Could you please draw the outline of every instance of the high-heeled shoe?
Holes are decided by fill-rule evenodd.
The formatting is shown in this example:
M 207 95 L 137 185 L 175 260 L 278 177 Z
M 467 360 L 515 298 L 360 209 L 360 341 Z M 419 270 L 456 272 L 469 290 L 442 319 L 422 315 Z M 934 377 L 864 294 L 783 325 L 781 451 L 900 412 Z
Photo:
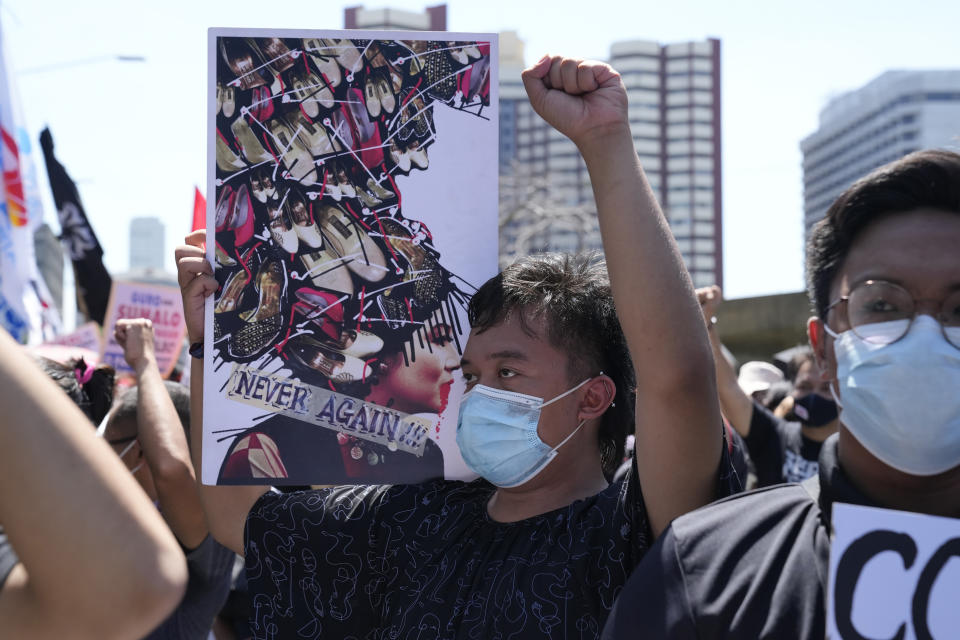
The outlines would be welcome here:
M 234 230 L 235 238 L 235 247 L 240 247 L 246 244 L 252 239 L 254 231 L 255 215 L 247 184 L 242 184 L 237 190 L 233 205 L 234 209 L 228 227 Z
M 267 161 L 272 158 L 263 147 L 244 117 L 238 117 L 231 125 L 231 130 L 240 146 L 244 156 L 250 164 L 259 164 Z
M 324 127 L 312 122 L 299 110 L 286 115 L 287 123 L 291 130 L 296 131 L 298 139 L 310 152 L 316 158 L 320 158 L 340 152 L 342 148 L 335 140 L 331 141 Z
M 282 162 L 293 179 L 305 185 L 314 185 L 317 181 L 317 172 L 313 157 L 299 142 L 293 135 L 293 132 L 286 123 L 278 118 L 269 121 L 268 127 L 279 147 L 277 153 L 281 155 Z
M 236 99 L 235 97 L 236 91 L 234 87 L 228 85 L 223 88 L 222 97 L 222 113 L 227 118 L 232 118 L 236 110 Z
M 276 73 L 281 73 L 292 67 L 295 61 L 290 50 L 280 38 L 273 37 L 269 38 L 262 38 L 248 39 L 248 43 L 258 51 L 262 57 Z
M 288 218 L 292 221 L 294 230 L 300 241 L 310 248 L 317 249 L 323 247 L 323 237 L 314 222 L 303 199 L 291 192 L 288 196 L 284 204 Z
M 391 141 L 389 152 L 390 153 L 390 157 L 396 167 L 405 174 L 408 174 L 411 168 L 412 162 L 409 153 L 400 150 L 395 141 Z
M 344 354 L 363 359 L 368 357 L 380 351 L 384 345 L 384 341 L 379 337 L 372 333 L 360 330 L 345 330 L 341 332 L 339 341 L 337 343 L 337 350 Z
M 381 104 L 374 78 L 370 74 L 365 78 L 364 89 L 364 100 L 366 109 L 372 119 L 376 119 L 380 116 L 381 110 Z
M 346 265 L 349 269 L 368 282 L 377 282 L 383 279 L 388 271 L 384 255 L 376 244 L 359 225 L 352 221 L 341 208 L 329 204 L 321 207 L 317 222 L 330 245 L 340 256 L 352 258 Z
M 239 305 L 246 286 L 249 282 L 250 278 L 247 271 L 241 268 L 229 276 L 221 290 L 220 295 L 217 299 L 214 308 L 214 314 L 220 314 L 235 311 Z
M 268 226 L 274 243 L 284 251 L 291 254 L 296 253 L 298 249 L 298 237 L 291 224 L 286 218 L 284 213 L 275 202 L 267 205 Z
M 413 165 L 421 169 L 427 169 L 429 162 L 426 149 L 420 147 L 419 141 L 415 140 L 411 142 L 408 152 L 409 159 Z
M 333 39 L 329 41 L 336 52 L 336 57 L 341 66 L 350 74 L 355 73 L 361 69 L 361 57 L 360 52 L 350 39 Z
M 394 219 L 383 217 L 380 222 L 384 233 L 384 238 L 391 248 L 408 262 L 412 271 L 417 271 L 421 270 L 426 260 L 427 254 L 423 247 L 413 241 L 411 232 L 405 227 Z
M 376 181 L 372 178 L 368 178 L 367 183 L 366 183 L 369 190 L 378 198 L 383 201 L 386 201 L 396 196 L 393 192 L 385 188 L 381 183 Z
M 324 249 L 305 253 L 299 256 L 306 270 L 300 280 L 309 278 L 314 287 L 352 295 L 354 290 L 353 282 L 349 271 L 340 256 Z
M 235 75 L 241 89 L 247 90 L 269 83 L 268 74 L 264 70 L 259 68 L 260 64 L 256 59 L 256 55 L 241 38 L 229 37 L 218 37 L 220 54 L 230 69 Z
M 233 208 L 235 193 L 233 189 L 228 185 L 224 185 L 221 190 L 220 194 L 215 207 L 215 228 L 217 232 L 223 231 L 227 226 L 233 213 Z
M 278 339 L 283 328 L 281 305 L 287 287 L 286 273 L 282 262 L 274 260 L 264 263 L 259 269 L 254 285 L 260 296 L 259 304 L 256 309 L 240 313 L 239 317 L 244 321 L 240 329 L 236 331 L 228 344 L 228 352 L 234 357 L 240 359 L 253 359 L 263 354 Z
M 340 67 L 336 60 L 337 50 L 331 46 L 326 40 L 313 38 L 304 39 L 304 50 L 310 54 L 312 62 L 329 87 L 333 90 L 340 85 L 342 77 Z
M 381 75 L 374 78 L 375 87 L 379 103 L 387 114 L 393 114 L 396 107 L 396 98 L 392 89 L 391 84 L 385 76 Z
M 424 57 L 424 77 L 427 82 L 427 91 L 429 95 L 433 96 L 443 102 L 449 101 L 455 94 L 457 89 L 452 58 L 443 51 L 440 43 L 428 42 L 428 51 Z
M 313 338 L 305 335 L 301 335 L 291 340 L 289 351 L 301 364 L 322 374 L 330 380 L 341 382 L 351 382 L 365 379 L 371 372 L 371 367 L 359 358 L 341 353 Z
M 336 341 L 340 339 L 344 313 L 343 306 L 340 302 L 340 298 L 337 293 L 313 289 L 309 287 L 303 287 L 295 291 L 295 295 L 301 304 L 294 307 L 312 322 L 332 341 Z
M 215 261 L 219 267 L 228 268 L 236 266 L 238 262 L 225 253 L 218 242 L 215 246 Z
M 347 174 L 346 170 L 341 162 L 337 162 L 334 166 L 333 172 L 333 176 L 342 195 L 348 198 L 356 197 L 356 192 L 355 187 Z
M 363 105 L 363 93 L 358 89 L 348 89 L 347 94 L 348 98 L 341 112 L 346 120 L 348 127 L 352 130 L 354 143 L 353 149 L 359 152 L 361 162 L 368 168 L 376 167 L 383 163 L 384 156 L 379 128 L 375 122 L 371 122 Z
M 286 275 L 282 263 L 276 260 L 269 260 L 261 265 L 254 283 L 255 290 L 259 293 L 260 299 L 257 307 L 239 314 L 240 319 L 246 322 L 257 322 L 280 314 L 281 296 L 286 286 Z
M 223 135 L 218 132 L 216 136 L 216 162 L 218 167 L 223 171 L 228 172 L 232 172 L 240 170 L 246 167 L 246 165 L 236 152 L 232 150 L 224 139 Z

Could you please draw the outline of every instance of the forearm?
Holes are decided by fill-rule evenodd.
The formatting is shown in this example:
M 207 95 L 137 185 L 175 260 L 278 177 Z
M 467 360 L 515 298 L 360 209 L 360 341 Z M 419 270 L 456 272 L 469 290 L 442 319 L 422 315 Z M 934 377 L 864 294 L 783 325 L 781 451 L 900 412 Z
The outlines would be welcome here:
M 581 146 L 592 180 L 611 283 L 619 317 L 632 354 L 637 380 L 637 454 L 644 495 L 653 529 L 658 534 L 674 517 L 712 501 L 721 444 L 719 432 L 721 424 L 711 351 L 698 301 L 673 236 L 639 164 L 628 129 L 595 139 Z M 678 479 L 677 467 L 688 470 Z
M 151 473 L 163 516 L 182 545 L 190 549 L 197 547 L 207 535 L 207 527 L 196 484 L 196 480 L 185 433 L 176 410 L 155 363 L 151 358 L 136 367 L 138 390 L 137 420 L 138 424 L 138 438 Z
M 721 411 L 731 425 L 742 437 L 746 437 L 750 430 L 750 420 L 752 412 L 752 399 L 740 388 L 736 373 L 726 358 L 715 326 L 711 326 L 707 331 L 713 352 L 717 382 L 717 388 Z
M 221 544 L 239 554 L 244 555 L 243 533 L 247 515 L 255 502 L 268 488 L 261 486 L 215 486 L 205 485 L 202 480 L 203 397 L 204 380 L 202 360 L 191 358 L 192 363 L 191 376 L 191 447 L 194 467 L 197 471 L 197 484 L 210 532 Z
M 48 378 L 41 373 L 4 332 L 0 332 L 0 402 L 4 409 L 0 431 L 0 518 L 26 572 L 20 588 L 9 594 L 4 588 L 3 620 L 21 624 L 24 631 L 55 628 L 61 616 L 81 628 L 104 631 L 102 637 L 112 637 L 117 629 L 128 629 L 131 636 L 145 633 L 177 605 L 186 581 L 186 568 L 182 553 L 166 525 L 114 453 L 103 441 L 95 437 L 87 419 Z M 28 610 L 45 619 L 23 620 Z M 115 612 L 124 610 L 124 620 Z M 22 637 L 5 628 L 14 637 Z

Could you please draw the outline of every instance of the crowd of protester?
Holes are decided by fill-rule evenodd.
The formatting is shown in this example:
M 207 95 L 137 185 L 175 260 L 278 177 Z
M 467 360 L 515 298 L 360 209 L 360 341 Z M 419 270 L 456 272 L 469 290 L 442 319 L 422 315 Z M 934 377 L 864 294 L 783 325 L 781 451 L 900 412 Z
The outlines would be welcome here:
M 468 392 L 460 408 L 456 439 L 467 465 L 481 477 L 472 483 L 439 479 L 416 485 L 349 486 L 282 492 L 261 486 L 208 486 L 200 483 L 203 360 L 192 358 L 191 389 L 160 377 L 150 320 L 123 320 L 111 328 L 134 375 L 122 389 L 110 368 L 32 359 L 6 335 L 0 335 L 0 422 L 0 629 L 5 638 L 55 638 L 823 638 L 831 507 L 837 501 L 960 518 L 960 156 L 946 151 L 916 152 L 869 174 L 843 193 L 811 235 L 807 254 L 808 284 L 814 315 L 807 324 L 810 345 L 785 362 L 747 362 L 737 371 L 722 344 L 716 317 L 723 298 L 718 286 L 695 289 L 634 150 L 627 118 L 627 95 L 618 73 L 605 64 L 547 55 L 522 75 L 535 112 L 578 146 L 591 175 L 606 258 L 542 254 L 521 259 L 480 287 L 468 306 L 471 332 L 460 364 Z M 205 300 L 218 289 L 200 231 L 176 251 L 189 341 L 203 344 Z

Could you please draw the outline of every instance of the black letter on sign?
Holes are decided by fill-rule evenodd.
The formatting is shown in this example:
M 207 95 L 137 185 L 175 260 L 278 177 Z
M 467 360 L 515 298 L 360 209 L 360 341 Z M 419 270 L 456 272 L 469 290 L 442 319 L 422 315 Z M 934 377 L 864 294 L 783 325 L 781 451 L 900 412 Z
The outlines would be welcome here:
M 931 591 L 940 571 L 951 557 L 960 557 L 960 538 L 954 538 L 945 542 L 930 558 L 920 576 L 914 596 L 912 607 L 914 631 L 918 640 L 933 640 L 928 624 L 928 604 Z
M 873 557 L 885 551 L 894 551 L 900 554 L 904 561 L 904 568 L 909 569 L 916 558 L 917 546 L 909 535 L 885 530 L 877 530 L 866 534 L 851 543 L 841 557 L 838 563 L 833 595 L 837 629 L 842 640 L 872 640 L 860 634 L 855 628 L 852 622 L 852 612 L 854 592 L 863 567 Z M 891 640 L 901 640 L 905 637 L 906 623 L 902 623 Z

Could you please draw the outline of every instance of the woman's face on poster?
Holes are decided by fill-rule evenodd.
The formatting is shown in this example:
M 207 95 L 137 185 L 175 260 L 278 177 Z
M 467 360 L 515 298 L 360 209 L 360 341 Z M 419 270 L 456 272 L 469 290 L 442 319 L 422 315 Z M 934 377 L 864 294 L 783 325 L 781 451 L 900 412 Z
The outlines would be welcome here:
M 388 393 L 393 400 L 392 408 L 409 413 L 440 413 L 445 409 L 450 391 L 455 378 L 454 373 L 460 366 L 460 357 L 451 336 L 451 328 L 447 326 L 440 326 L 429 336 L 430 344 L 422 347 L 416 338 L 414 356 L 405 361 L 403 354 L 397 354 L 386 361 L 386 369 L 378 385 L 380 391 Z

